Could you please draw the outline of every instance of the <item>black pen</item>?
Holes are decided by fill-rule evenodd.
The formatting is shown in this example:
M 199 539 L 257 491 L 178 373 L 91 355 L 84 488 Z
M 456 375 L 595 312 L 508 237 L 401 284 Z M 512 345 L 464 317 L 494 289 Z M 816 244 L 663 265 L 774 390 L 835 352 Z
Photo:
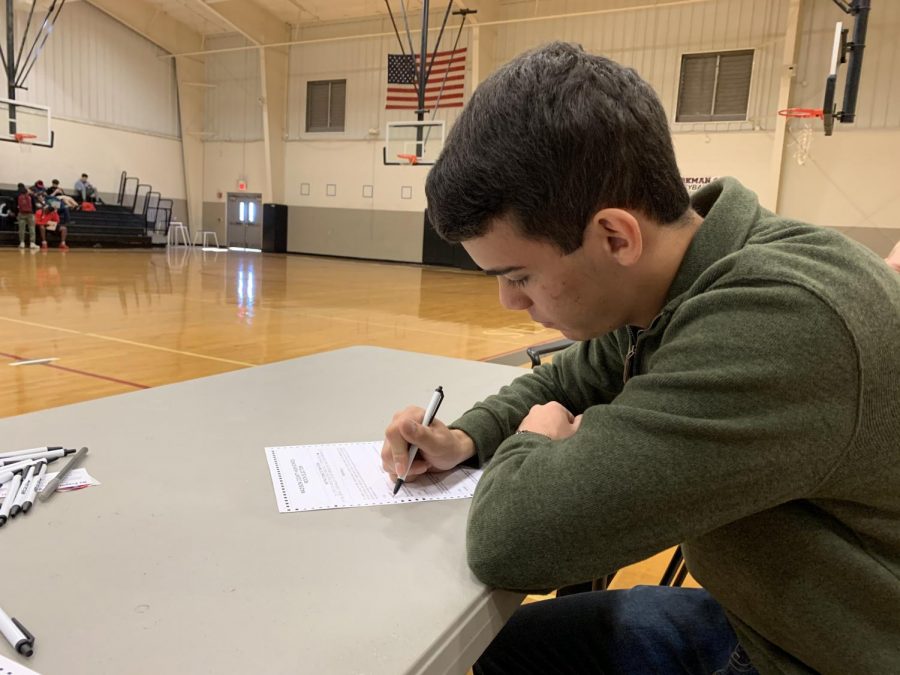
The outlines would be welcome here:
M 22 510 L 22 506 L 24 502 L 36 475 L 36 465 L 32 464 L 27 469 L 12 505 L 9 516 L 13 518 L 17 516 Z
M 17 457 L 25 455 L 31 455 L 36 453 L 47 452 L 57 450 L 62 450 L 63 446 L 42 446 L 44 447 L 39 447 L 14 451 L 11 451 L 0 453 L 0 460 L 6 460 L 12 457 Z
M 17 495 L 21 483 L 22 477 L 19 473 L 15 473 L 9 485 L 7 494 L 0 509 L 0 526 L 4 525 L 9 519 L 12 505 Z
M 438 386 L 435 390 L 426 410 L 422 424 L 426 427 L 431 424 L 444 397 L 442 386 Z M 413 444 L 409 446 L 407 466 L 406 470 L 402 477 L 398 476 L 397 480 L 394 487 L 393 493 L 395 496 L 406 479 L 411 466 L 418 450 L 417 445 Z
M 37 488 L 44 476 L 47 470 L 48 462 L 45 458 L 37 461 L 36 466 L 36 472 L 30 485 L 26 493 L 24 502 L 22 504 L 22 512 L 26 513 L 30 510 L 34 503 L 37 492 Z
M 49 461 L 63 457 L 76 452 L 75 449 L 56 448 L 49 450 L 40 450 L 33 452 L 18 455 L 6 458 L 0 458 L 0 465 L 9 465 L 28 460 L 38 461 L 40 459 L 45 459 Z M 0 469 L 5 469 L 5 466 L 0 467 Z

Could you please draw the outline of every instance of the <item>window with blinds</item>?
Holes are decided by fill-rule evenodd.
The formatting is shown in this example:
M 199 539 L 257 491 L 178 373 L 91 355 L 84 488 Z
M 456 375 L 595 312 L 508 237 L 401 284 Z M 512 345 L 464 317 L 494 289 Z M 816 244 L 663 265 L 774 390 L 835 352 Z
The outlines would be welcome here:
M 754 50 L 739 50 L 737 51 L 711 52 L 699 54 L 686 54 L 682 56 L 676 122 L 737 121 L 745 121 L 747 114 Z
M 307 83 L 306 132 L 337 132 L 344 131 L 345 113 L 346 80 L 329 80 L 327 81 L 311 81 Z

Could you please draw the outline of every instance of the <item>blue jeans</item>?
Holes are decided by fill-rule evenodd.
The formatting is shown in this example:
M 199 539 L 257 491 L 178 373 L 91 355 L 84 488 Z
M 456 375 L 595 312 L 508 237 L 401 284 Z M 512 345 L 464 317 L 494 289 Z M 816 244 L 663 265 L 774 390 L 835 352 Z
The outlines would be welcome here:
M 706 590 L 674 587 L 640 586 L 631 589 L 583 593 L 521 606 L 473 667 L 475 675 L 502 675 L 574 673 L 623 674 L 758 675 L 742 648 L 721 607 Z

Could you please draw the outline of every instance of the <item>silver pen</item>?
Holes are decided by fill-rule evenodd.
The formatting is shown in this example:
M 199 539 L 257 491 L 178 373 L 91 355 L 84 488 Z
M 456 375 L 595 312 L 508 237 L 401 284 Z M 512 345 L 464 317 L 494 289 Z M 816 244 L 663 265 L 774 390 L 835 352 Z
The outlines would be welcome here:
M 88 453 L 88 447 L 82 447 L 77 451 L 61 469 L 53 479 L 52 478 L 37 496 L 42 501 L 48 500 L 56 490 L 69 471 Z
M 444 397 L 442 387 L 438 386 L 435 390 L 431 400 L 425 412 L 422 424 L 427 427 L 431 424 Z M 393 493 L 395 496 L 406 480 L 409 470 L 418 451 L 417 445 L 411 444 L 408 450 L 408 458 L 406 471 L 402 477 L 398 475 L 394 488 Z

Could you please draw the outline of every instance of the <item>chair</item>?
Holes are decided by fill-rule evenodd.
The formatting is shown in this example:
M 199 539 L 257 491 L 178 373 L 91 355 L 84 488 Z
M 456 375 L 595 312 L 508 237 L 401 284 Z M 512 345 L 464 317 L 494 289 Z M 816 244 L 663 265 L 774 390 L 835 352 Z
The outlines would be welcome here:
M 167 232 L 167 246 L 178 246 L 178 237 L 179 233 L 184 244 L 180 244 L 187 247 L 191 245 L 189 239 L 190 234 L 188 226 L 178 221 L 172 221 Z
M 202 247 L 207 247 L 207 241 L 210 236 L 214 243 L 215 248 L 220 248 L 220 247 L 216 232 L 211 230 L 199 230 L 194 234 L 193 243 L 196 247 L 199 238 Z
M 662 586 L 681 586 L 686 578 L 688 571 L 685 564 L 681 547 L 678 545 L 659 583 Z M 526 352 L 530 359 L 532 368 L 539 367 L 543 356 L 567 348 L 576 341 L 565 339 L 555 341 L 527 348 Z M 592 581 L 565 587 L 557 590 L 557 597 L 571 594 L 595 590 L 606 590 L 617 573 L 613 572 L 603 577 Z
M 530 359 L 532 369 L 540 365 L 542 356 L 554 352 L 559 351 L 573 344 L 574 340 L 565 339 L 560 340 L 527 348 L 526 352 Z

